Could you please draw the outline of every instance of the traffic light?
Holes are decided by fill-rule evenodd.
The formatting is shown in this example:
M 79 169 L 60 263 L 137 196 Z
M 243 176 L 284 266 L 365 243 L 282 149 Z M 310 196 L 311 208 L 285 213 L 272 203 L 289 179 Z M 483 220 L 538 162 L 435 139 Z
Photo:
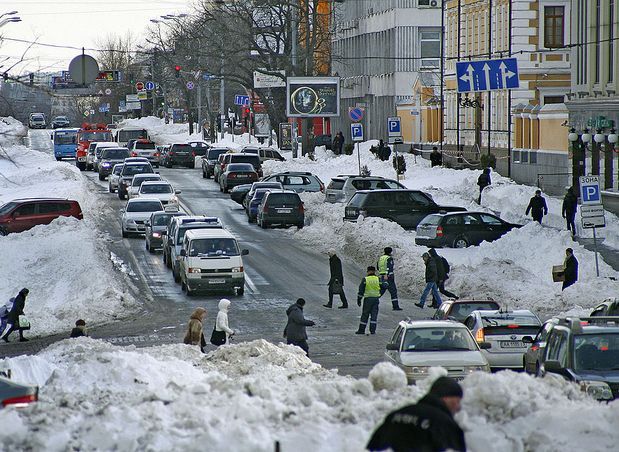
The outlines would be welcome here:
M 35 75 L 34 73 L 30 73 L 29 76 L 29 86 L 33 87 L 32 86 L 34 85 L 34 81 Z
M 177 65 L 174 67 L 175 71 L 175 75 L 178 79 L 180 76 L 181 66 L 179 65 Z

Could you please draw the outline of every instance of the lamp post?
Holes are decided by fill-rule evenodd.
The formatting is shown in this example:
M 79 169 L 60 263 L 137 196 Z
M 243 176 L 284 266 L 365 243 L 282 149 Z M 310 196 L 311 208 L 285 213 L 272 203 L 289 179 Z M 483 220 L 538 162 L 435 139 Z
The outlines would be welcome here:
M 591 140 L 593 138 L 586 127 L 581 134 L 577 133 L 575 128 L 571 128 L 568 138 L 572 145 L 572 186 L 575 190 L 576 193 L 579 193 L 579 177 L 585 175 L 585 158 L 587 145 Z
M 572 147 L 572 183 L 575 189 L 579 188 L 579 177 L 585 175 L 585 165 L 587 148 L 590 142 L 592 147 L 591 160 L 591 175 L 600 175 L 600 151 L 603 145 L 604 159 L 604 188 L 613 188 L 613 155 L 614 149 L 619 139 L 616 131 L 613 127 L 606 134 L 602 129 L 598 128 L 595 134 L 591 135 L 590 130 L 586 128 L 579 134 L 575 128 L 571 128 L 568 137 Z

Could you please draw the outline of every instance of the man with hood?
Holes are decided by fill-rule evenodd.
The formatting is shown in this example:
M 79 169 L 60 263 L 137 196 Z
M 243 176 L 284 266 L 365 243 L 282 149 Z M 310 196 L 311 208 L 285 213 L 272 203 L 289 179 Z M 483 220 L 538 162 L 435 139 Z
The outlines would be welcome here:
M 203 353 L 204 351 L 204 347 L 206 344 L 203 334 L 203 322 L 206 317 L 207 313 L 206 309 L 200 307 L 195 309 L 190 317 L 187 330 L 184 339 L 183 343 L 190 345 L 198 345 Z
M 541 194 L 541 190 L 535 190 L 535 195 L 531 198 L 526 210 L 525 215 L 528 215 L 530 211 L 533 219 L 534 220 L 541 224 L 543 216 L 548 214 L 548 210 L 547 205 L 545 200 Z
M 373 451 L 392 450 L 396 452 L 423 451 L 466 451 L 464 433 L 453 417 L 461 408 L 461 401 L 463 394 L 461 386 L 452 378 L 443 376 L 437 379 L 432 385 L 428 394 L 415 404 L 408 405 L 389 414 L 384 421 L 373 434 L 367 446 L 368 450 Z
M 82 319 L 80 319 L 75 322 L 75 326 L 72 330 L 70 334 L 70 338 L 75 338 L 84 336 L 88 337 L 88 333 L 86 327 L 86 322 Z
M 339 308 L 344 309 L 348 308 L 348 304 L 344 290 L 344 282 L 342 264 L 341 260 L 337 255 L 334 249 L 328 250 L 330 270 L 330 278 L 328 284 L 328 295 L 329 299 L 328 303 L 322 306 L 329 308 L 332 308 L 333 299 L 333 295 L 336 294 L 340 297 L 342 304 Z
M 577 197 L 574 192 L 573 187 L 568 187 L 565 195 L 563 200 L 562 209 L 562 216 L 566 219 L 567 227 L 568 231 L 571 231 L 573 236 L 576 234 L 575 222 L 575 218 L 577 209 L 578 201 Z
M 440 293 L 450 298 L 455 299 L 459 299 L 456 295 L 449 291 L 445 287 L 445 282 L 449 277 L 450 267 L 448 261 L 444 257 L 439 255 L 434 248 L 430 248 L 428 252 L 433 260 L 435 261 L 437 272 L 437 286 Z M 431 307 L 434 308 L 438 308 L 438 304 L 436 299 L 433 294 L 433 301 Z
M 481 204 L 481 199 L 483 189 L 491 184 L 491 177 L 490 175 L 491 169 L 488 167 L 483 170 L 482 174 L 478 177 L 477 185 L 479 186 L 479 193 L 478 204 Z
M 19 317 L 24 315 L 25 301 L 29 291 L 27 288 L 23 288 L 14 299 L 13 305 L 7 315 L 7 321 L 11 326 L 7 332 L 2 338 L 5 342 L 9 342 L 9 337 L 12 332 L 19 329 L 20 342 L 28 341 L 29 340 L 23 337 L 23 330 L 19 328 Z
M 221 299 L 218 305 L 219 311 L 216 320 L 215 331 L 225 333 L 225 340 L 224 344 L 229 343 L 229 338 L 235 334 L 234 330 L 230 329 L 228 323 L 228 311 L 231 301 L 227 299 Z
M 287 344 L 297 346 L 304 350 L 307 356 L 309 357 L 309 347 L 307 341 L 308 337 L 306 331 L 306 326 L 314 326 L 315 322 L 304 318 L 303 309 L 306 302 L 303 298 L 299 298 L 295 303 L 288 307 L 286 313 L 288 317 L 288 321 L 284 331 L 284 336 L 287 340 Z

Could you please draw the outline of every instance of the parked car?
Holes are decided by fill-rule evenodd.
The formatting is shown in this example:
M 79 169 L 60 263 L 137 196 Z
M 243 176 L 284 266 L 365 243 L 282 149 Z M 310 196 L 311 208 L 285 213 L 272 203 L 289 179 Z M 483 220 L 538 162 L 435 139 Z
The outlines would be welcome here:
M 101 182 L 112 173 L 114 167 L 118 164 L 122 164 L 127 157 L 129 157 L 129 153 L 128 149 L 119 147 L 113 148 L 104 148 L 101 152 L 98 165 L 98 177 Z
M 57 116 L 52 119 L 52 123 L 51 124 L 53 129 L 59 128 L 70 127 L 70 123 L 69 119 L 65 116 Z
M 267 188 L 254 190 L 256 191 L 252 192 L 252 196 L 248 203 L 247 202 L 246 213 L 248 218 L 248 222 L 252 223 L 252 222 L 256 221 L 257 214 L 259 205 L 264 197 L 271 189 Z
M 242 148 L 241 152 L 247 154 L 255 154 L 259 155 L 261 163 L 268 160 L 285 161 L 285 158 L 276 150 L 271 148 L 265 147 L 253 146 L 249 145 Z
M 154 171 L 150 163 L 138 162 L 127 162 L 126 160 L 119 176 L 118 187 L 118 195 L 119 199 L 124 199 L 128 197 L 129 187 L 130 186 L 134 176 L 138 174 L 154 174 Z
M 478 245 L 484 241 L 491 242 L 500 238 L 513 229 L 522 227 L 520 225 L 509 223 L 495 215 L 483 212 L 452 212 L 432 214 L 427 216 L 417 225 L 415 241 L 416 245 L 424 245 L 430 247 L 447 247 L 462 248 L 474 245 Z
M 82 209 L 77 201 L 73 200 L 58 198 L 25 198 L 21 199 L 15 199 L 0 206 L 0 237 L 12 233 L 16 233 L 28 230 L 35 226 L 49 224 L 55 219 L 62 216 L 83 219 Z
M 230 148 L 220 147 L 210 147 L 202 158 L 201 160 L 202 172 L 202 178 L 209 178 L 213 176 L 218 157 L 223 154 L 230 152 Z
M 386 347 L 385 357 L 387 361 L 402 369 L 405 373 L 410 385 L 428 377 L 430 368 L 439 366 L 444 368 L 449 376 L 457 380 L 461 380 L 475 372 L 490 372 L 490 365 L 481 350 L 489 345 L 476 342 L 471 333 L 463 324 L 452 321 L 425 320 L 417 321 L 400 321 Z
M 175 165 L 185 166 L 188 168 L 195 168 L 195 156 L 190 144 L 184 143 L 175 143 L 170 146 L 162 160 L 161 164 L 167 168 L 171 168 Z
M 128 187 L 128 197 L 131 198 L 137 197 L 141 186 L 143 182 L 150 181 L 161 181 L 162 179 L 160 175 L 156 173 L 146 173 L 142 174 L 138 174 L 134 175 Z
M 296 225 L 299 229 L 304 227 L 304 205 L 297 193 L 291 190 L 279 190 L 275 189 L 268 192 L 263 198 L 258 208 L 256 219 L 258 225 L 262 228 L 267 228 L 274 225 L 286 226 L 289 225 Z
M 177 194 L 181 194 L 181 190 L 175 190 L 169 182 L 158 180 L 160 181 L 143 181 L 139 188 L 136 196 L 139 198 L 145 197 L 150 198 L 156 198 L 160 200 L 165 207 L 168 204 L 178 204 L 178 199 Z
M 280 182 L 285 190 L 292 190 L 298 193 L 303 192 L 324 192 L 324 185 L 318 177 L 309 172 L 293 172 L 289 171 L 275 174 L 273 174 L 263 179 L 264 182 Z
M 595 399 L 607 401 L 619 399 L 619 323 L 617 317 L 588 317 L 586 318 L 563 318 L 552 328 L 547 339 L 547 344 L 540 365 L 542 375 L 553 374 L 578 384 L 583 391 Z M 523 339 L 527 342 L 532 338 L 528 337 Z
M 259 181 L 253 183 L 250 188 L 245 197 L 241 202 L 245 210 L 247 211 L 249 202 L 253 197 L 256 190 L 261 189 L 277 189 L 282 190 L 283 188 L 282 184 L 278 182 L 269 182 Z
M 606 299 L 600 304 L 594 308 L 590 315 L 591 317 L 602 316 L 619 316 L 619 298 L 615 297 L 610 298 Z
M 313 138 L 313 143 L 314 147 L 321 146 L 325 146 L 327 150 L 332 150 L 333 139 L 331 134 L 320 134 L 322 135 L 318 135 Z
M 143 157 L 147 159 L 154 167 L 158 168 L 160 164 L 160 154 L 156 147 L 155 142 L 145 139 L 138 139 L 134 141 L 129 149 L 131 157 Z
M 97 147 L 98 142 L 91 142 L 89 145 L 87 152 L 86 159 L 86 171 L 90 171 L 94 169 L 95 154 L 96 145 Z
M 395 222 L 405 229 L 415 229 L 420 221 L 428 215 L 445 211 L 467 211 L 461 207 L 437 205 L 429 194 L 416 190 L 399 190 L 387 190 L 357 191 L 345 207 L 344 221 L 356 221 L 359 216 L 368 217 L 380 217 Z
M 145 234 L 145 223 L 150 217 L 152 213 L 163 210 L 163 205 L 157 198 L 135 198 L 129 200 L 122 212 L 121 228 L 122 230 L 122 237 L 125 238 L 129 236 L 129 234 Z
M 253 184 L 243 184 L 234 187 L 230 192 L 230 198 L 239 204 L 244 205 L 244 201 Z
M 463 323 L 466 319 L 473 311 L 482 310 L 486 310 L 495 311 L 500 309 L 499 305 L 496 301 L 489 299 L 485 300 L 463 299 L 451 300 L 453 299 L 443 299 L 443 301 L 439 308 L 434 313 L 433 319 L 438 320 L 454 320 Z
M 191 141 L 187 143 L 191 146 L 194 157 L 198 156 L 202 157 L 206 155 L 211 145 L 203 141 Z
M 162 248 L 163 244 L 162 238 L 172 218 L 178 216 L 186 216 L 186 213 L 179 211 L 178 206 L 170 205 L 165 207 L 164 211 L 153 212 L 150 217 L 145 223 L 145 247 L 149 252 L 154 253 L 156 249 Z
M 4 375 L 10 375 L 10 372 L 3 371 L 0 376 L 0 408 L 14 407 L 15 408 L 21 408 L 38 401 L 38 396 L 39 390 L 38 386 L 19 383 Z
M 464 323 L 471 331 L 478 342 L 486 342 L 491 345 L 483 351 L 492 369 L 516 368 L 523 369 L 523 356 L 528 346 L 524 341 L 522 337 L 535 335 L 541 326 L 541 321 L 535 314 L 528 310 L 507 310 L 487 311 L 473 311 L 467 318 Z
M 259 177 L 262 177 L 262 170 L 260 160 L 258 155 L 253 154 L 231 153 L 221 155 L 215 168 L 215 176 L 214 178 L 216 182 L 220 183 L 220 176 L 226 171 L 226 167 L 230 164 L 238 164 L 242 163 L 251 164 Z
M 545 321 L 532 340 L 530 342 L 527 337 L 523 337 L 523 342 L 526 344 L 530 344 L 523 357 L 523 363 L 524 371 L 537 376 L 541 376 L 541 363 L 543 359 L 543 355 L 547 345 L 548 336 L 554 327 L 559 321 L 559 319 L 555 317 Z
M 357 191 L 362 190 L 393 189 L 406 189 L 406 187 L 397 181 L 376 176 L 338 176 L 332 178 L 325 192 L 325 201 L 333 203 L 340 202 L 348 202 Z
M 46 116 L 42 113 L 31 113 L 29 116 L 29 123 L 28 121 L 29 128 L 34 129 L 36 128 L 45 129 L 47 125 L 45 117 Z
M 235 186 L 245 184 L 249 182 L 254 182 L 258 180 L 258 174 L 250 163 L 232 163 L 227 165 L 225 171 L 220 175 L 219 179 L 220 191 L 226 193 Z
M 125 163 L 120 163 L 114 165 L 110 174 L 108 178 L 108 191 L 111 193 L 117 192 L 118 188 L 120 177 L 124 164 Z
M 99 163 L 101 158 L 102 151 L 107 148 L 118 148 L 118 144 L 114 142 L 96 142 L 94 149 L 94 159 L 92 162 L 92 170 L 98 172 Z
M 249 254 L 248 250 L 240 250 L 236 238 L 228 231 L 224 229 L 206 229 L 199 230 L 193 229 L 186 232 L 180 253 L 179 270 L 182 288 L 190 297 L 195 291 L 202 290 L 212 291 L 231 290 L 238 295 L 243 295 L 245 282 L 244 269 L 242 256 Z
M 213 168 L 213 178 L 215 182 L 218 182 L 219 174 L 223 173 L 222 167 L 222 163 L 226 155 L 227 155 L 234 152 L 233 151 L 229 151 L 225 153 L 223 153 L 218 156 Z

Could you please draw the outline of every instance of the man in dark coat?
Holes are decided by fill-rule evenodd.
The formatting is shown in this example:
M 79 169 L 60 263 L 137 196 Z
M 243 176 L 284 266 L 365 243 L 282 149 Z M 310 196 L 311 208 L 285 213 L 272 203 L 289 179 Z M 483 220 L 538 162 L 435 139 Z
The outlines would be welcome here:
M 288 317 L 288 321 L 284 331 L 284 336 L 287 340 L 287 344 L 297 346 L 304 350 L 307 356 L 309 356 L 309 347 L 307 341 L 308 337 L 306 331 L 306 326 L 314 326 L 315 322 L 304 319 L 303 309 L 305 302 L 304 298 L 299 298 L 295 303 L 288 307 L 286 313 Z
M 344 281 L 342 263 L 335 250 L 329 250 L 330 279 L 328 283 L 328 291 L 329 299 L 328 303 L 322 306 L 329 308 L 332 308 L 333 296 L 335 294 L 339 295 L 342 302 L 342 304 L 338 309 L 344 309 L 349 308 L 344 290 Z
M 88 337 L 88 333 L 86 327 L 86 322 L 82 319 L 80 319 L 75 322 L 75 328 L 73 328 L 70 334 L 70 338 L 75 338 L 84 336 Z
M 566 258 L 564 264 L 564 280 L 562 286 L 562 290 L 564 290 L 568 287 L 572 285 L 577 281 L 578 277 L 578 262 L 573 253 L 573 248 L 566 248 Z
M 5 342 L 9 342 L 9 337 L 12 332 L 19 329 L 20 342 L 28 341 L 29 340 L 23 337 L 23 330 L 19 328 L 19 316 L 24 315 L 25 301 L 29 291 L 26 287 L 20 290 L 20 291 L 16 297 L 15 297 L 13 305 L 7 316 L 7 321 L 11 326 L 7 332 L 2 338 Z
M 433 384 L 428 394 L 415 404 L 406 406 L 389 414 L 374 433 L 367 445 L 367 450 L 374 451 L 392 450 L 396 452 L 466 451 L 464 433 L 453 417 L 460 409 L 460 405 L 463 394 L 462 389 L 456 381 L 449 377 L 440 377 Z
M 419 303 L 415 303 L 416 307 L 423 308 L 427 297 L 430 292 L 431 291 L 438 304 L 438 308 L 443 303 L 439 293 L 437 284 L 438 280 L 438 275 L 436 263 L 429 253 L 425 252 L 422 256 L 425 264 L 425 278 L 426 286 L 421 296 Z
M 574 192 L 573 187 L 569 187 L 564 197 L 562 207 L 562 216 L 566 219 L 567 227 L 568 231 L 571 231 L 573 236 L 576 234 L 575 221 L 574 222 L 577 209 L 578 201 L 577 197 Z
M 442 158 L 443 160 L 442 154 L 441 154 L 436 146 L 434 146 L 432 151 L 430 155 L 431 167 L 439 166 L 442 165 Z
M 478 204 L 481 204 L 481 197 L 483 189 L 488 186 L 491 185 L 490 168 L 485 168 L 482 173 L 478 178 L 477 184 L 479 187 L 479 193 Z
M 531 198 L 526 210 L 525 215 L 528 215 L 530 211 L 533 219 L 534 220 L 541 224 L 543 216 L 548 214 L 548 210 L 545 199 L 541 195 L 541 190 L 536 190 L 534 197 Z
M 437 270 L 437 279 L 438 277 L 437 286 L 440 293 L 450 298 L 455 299 L 459 299 L 456 295 L 445 289 L 445 283 L 448 278 L 448 275 L 450 267 L 448 261 L 443 257 L 439 255 L 433 247 L 428 252 L 432 258 L 435 262 Z M 430 307 L 434 308 L 438 308 L 438 304 L 436 299 L 433 295 L 433 301 Z

